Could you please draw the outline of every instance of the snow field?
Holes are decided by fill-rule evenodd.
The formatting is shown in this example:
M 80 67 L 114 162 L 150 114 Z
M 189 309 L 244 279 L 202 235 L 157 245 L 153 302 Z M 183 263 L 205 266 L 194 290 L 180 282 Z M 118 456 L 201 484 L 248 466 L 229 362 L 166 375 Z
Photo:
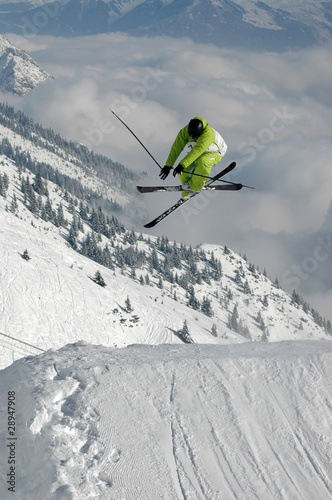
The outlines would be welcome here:
M 99 342 L 105 345 L 119 347 L 134 343 L 153 344 L 182 342 L 177 334 L 185 318 L 188 323 L 190 334 L 195 342 L 222 344 L 262 340 L 263 332 L 256 318 L 260 312 L 268 332 L 268 341 L 330 338 L 302 309 L 292 304 L 289 295 L 274 286 L 270 280 L 258 273 L 249 271 L 247 262 L 231 251 L 225 256 L 223 247 L 210 244 L 201 245 L 198 249 L 204 251 L 208 259 L 213 255 L 222 263 L 223 276 L 220 280 L 195 286 L 196 297 L 201 301 L 206 297 L 211 301 L 214 316 L 210 317 L 187 306 L 188 298 L 184 289 L 178 285 L 172 285 L 165 280 L 161 291 L 158 287 L 158 273 L 151 273 L 147 264 L 144 269 L 138 269 L 136 280 L 130 279 L 128 268 L 123 276 L 118 268 L 114 271 L 103 267 L 74 251 L 67 243 L 68 230 L 57 228 L 49 222 L 34 217 L 23 204 L 17 167 L 4 157 L 2 167 L 9 177 L 10 181 L 7 198 L 0 197 L 1 244 L 0 249 L 0 333 L 30 344 L 26 346 L 19 342 L 0 335 L 1 368 L 25 354 L 36 354 L 51 347 L 58 348 L 67 343 L 82 340 L 93 343 Z M 228 328 L 228 318 L 237 303 L 239 316 L 245 325 L 250 327 L 250 339 Z M 58 187 L 48 181 L 48 188 L 54 209 L 61 201 L 64 205 L 66 219 L 70 221 L 72 217 Z M 240 270 L 252 293 L 246 295 L 235 281 L 235 273 Z M 19 207 L 16 216 L 3 209 L 10 204 L 15 193 Z M 107 284 L 106 288 L 99 287 L 91 279 L 99 269 Z M 136 242 L 137 249 L 150 255 L 151 247 L 146 240 Z M 123 310 L 126 297 L 130 298 L 133 309 L 131 315 Z M 148 275 L 153 286 L 139 285 L 139 277 Z M 123 242 L 125 236 L 117 235 L 115 244 L 124 247 L 131 246 Z M 28 263 L 22 259 L 22 254 L 27 248 L 32 258 Z M 217 326 L 217 337 L 211 335 L 212 324 Z M 206 263 L 198 261 L 197 266 L 201 272 Z M 232 298 L 226 306 L 228 289 L 232 293 Z M 160 262 L 164 259 L 163 252 L 157 251 Z M 262 302 L 264 296 L 268 297 L 268 305 L 264 306 Z M 92 229 L 86 225 L 82 237 Z M 103 245 L 110 242 L 103 236 Z M 183 262 L 183 269 L 179 274 L 185 271 L 186 262 Z M 175 290 L 178 300 L 172 299 Z
M 182 499 L 241 500 L 328 500 L 332 498 L 331 462 L 332 458 L 331 409 L 332 343 L 323 341 L 260 343 L 225 346 L 209 345 L 168 345 L 152 346 L 134 345 L 119 350 L 81 343 L 66 346 L 59 350 L 20 360 L 0 372 L 0 383 L 2 394 L 15 389 L 17 401 L 17 486 L 16 497 L 23 500 L 74 499 L 90 498 L 128 500 Z M 1 443 L 6 439 L 6 407 L 1 404 Z M 1 499 L 10 499 L 3 477 L 0 488 Z M 1 470 L 6 470 L 5 454 L 1 453 Z

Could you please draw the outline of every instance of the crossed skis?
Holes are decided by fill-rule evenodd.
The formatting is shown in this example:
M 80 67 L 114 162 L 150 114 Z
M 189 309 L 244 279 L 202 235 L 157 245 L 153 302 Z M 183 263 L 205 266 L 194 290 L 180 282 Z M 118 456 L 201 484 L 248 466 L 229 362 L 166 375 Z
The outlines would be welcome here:
M 214 177 L 208 177 L 203 190 L 213 189 L 214 190 L 239 190 L 243 187 L 254 189 L 253 187 L 234 183 L 227 181 L 222 181 L 228 184 L 227 186 L 212 186 L 213 183 L 231 171 L 236 167 L 236 163 L 232 162 L 231 164 Z M 149 228 L 153 227 L 182 205 L 196 196 L 202 191 L 198 192 L 194 192 L 190 193 L 190 197 L 185 199 L 181 199 L 171 207 L 149 223 L 144 225 L 144 227 Z M 142 193 L 148 193 L 162 191 L 182 191 L 182 186 L 170 187 L 160 187 L 156 186 L 152 187 L 146 187 L 138 186 L 137 189 Z M 129 131 L 141 145 L 161 170 L 161 166 L 137 136 L 121 118 L 112 110 L 111 111 L 117 118 Z M 195 173 L 192 175 L 201 175 Z
M 211 185 L 216 181 L 230 172 L 236 167 L 236 162 L 233 162 L 215 176 L 208 179 L 203 189 L 204 190 L 217 190 L 236 191 L 242 189 L 243 185 L 242 184 L 230 183 L 226 185 Z M 190 193 L 190 197 L 186 199 L 182 199 L 178 200 L 175 204 L 150 222 L 144 225 L 145 228 L 151 228 L 155 226 L 173 212 L 185 203 L 201 193 L 202 191 Z M 137 186 L 138 191 L 142 193 L 147 193 L 163 191 L 168 192 L 178 191 L 182 191 L 182 186 L 153 186 L 149 187 Z

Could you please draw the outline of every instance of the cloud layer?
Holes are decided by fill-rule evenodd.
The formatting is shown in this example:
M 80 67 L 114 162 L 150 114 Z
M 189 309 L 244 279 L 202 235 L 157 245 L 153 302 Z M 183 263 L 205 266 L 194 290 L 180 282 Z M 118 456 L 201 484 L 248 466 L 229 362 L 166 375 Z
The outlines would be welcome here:
M 235 159 L 239 166 L 230 179 L 256 186 L 256 190 L 212 195 L 200 201 L 203 206 L 188 206 L 189 213 L 175 214 L 158 227 L 155 234 L 166 234 L 172 239 L 195 245 L 201 242 L 225 243 L 236 251 L 247 254 L 250 260 L 267 269 L 272 276 L 280 276 L 309 256 L 317 234 L 322 228 L 331 203 L 332 183 L 331 155 L 332 145 L 332 96 L 330 83 L 332 79 L 331 46 L 319 47 L 283 54 L 225 50 L 209 45 L 198 45 L 189 40 L 176 40 L 160 37 L 145 39 L 112 34 L 70 39 L 37 37 L 27 40 L 16 35 L 9 38 L 20 47 L 24 48 L 56 79 L 41 86 L 17 105 L 45 126 L 50 126 L 68 138 L 79 141 L 131 168 L 149 171 L 151 185 L 159 181 L 158 168 L 128 131 L 111 114 L 112 107 L 147 146 L 160 164 L 164 163 L 175 135 L 193 116 L 201 115 L 222 134 L 228 144 L 228 152 L 221 165 L 225 166 Z M 161 194 L 145 198 L 153 216 L 169 205 L 175 197 Z M 307 279 L 298 284 L 298 292 L 310 297 L 311 290 Z M 331 268 L 331 256 L 321 263 L 315 276 Z M 332 273 L 329 284 L 324 281 L 324 290 L 332 290 Z M 328 305 L 324 304 L 323 314 L 328 315 Z M 315 284 L 315 298 L 320 294 Z

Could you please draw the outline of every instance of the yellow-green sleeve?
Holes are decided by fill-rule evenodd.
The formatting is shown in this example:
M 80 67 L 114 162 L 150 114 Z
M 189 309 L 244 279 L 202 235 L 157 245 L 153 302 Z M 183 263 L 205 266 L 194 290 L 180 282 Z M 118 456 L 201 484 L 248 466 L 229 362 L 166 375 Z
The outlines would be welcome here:
M 176 138 L 172 146 L 168 157 L 165 164 L 168 166 L 173 167 L 176 160 L 183 150 L 187 143 L 190 138 L 190 137 L 187 131 L 187 127 L 183 127 L 185 128 L 181 129 Z
M 215 138 L 215 134 L 212 128 L 207 124 L 202 134 L 197 140 L 195 146 L 189 152 L 181 161 L 182 166 L 185 168 L 192 164 L 198 158 L 210 147 L 213 142 Z

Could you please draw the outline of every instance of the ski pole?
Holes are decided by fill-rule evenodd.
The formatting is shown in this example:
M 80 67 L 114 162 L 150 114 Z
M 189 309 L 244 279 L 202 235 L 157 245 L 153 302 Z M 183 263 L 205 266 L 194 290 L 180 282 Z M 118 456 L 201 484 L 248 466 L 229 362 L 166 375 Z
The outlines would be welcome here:
M 216 181 L 222 182 L 233 185 L 238 185 L 238 183 L 235 183 L 231 181 L 229 181 L 222 179 L 217 179 Z M 208 179 L 212 180 L 212 178 L 208 176 L 206 176 L 202 174 L 192 173 L 192 175 L 194 175 Z M 255 188 L 250 186 L 241 184 L 242 186 L 243 187 L 251 189 L 255 189 Z
M 118 120 L 125 126 L 141 145 L 149 155 L 154 161 L 160 169 L 162 169 L 161 165 L 160 165 L 150 152 L 145 146 L 142 142 L 137 136 L 121 118 L 111 109 L 112 114 L 115 115 Z M 201 174 L 193 173 L 191 174 L 194 175 L 208 179 L 212 180 L 212 177 L 206 176 Z M 229 181 L 218 179 L 218 181 L 223 182 L 230 184 L 236 184 L 236 183 Z M 243 187 L 249 188 L 251 189 L 255 189 L 254 187 L 243 185 Z
M 162 168 L 161 166 L 149 151 L 137 136 L 121 118 L 111 109 L 111 111 L 118 119 L 131 133 L 141 145 L 145 150 L 158 166 L 161 170 Z

